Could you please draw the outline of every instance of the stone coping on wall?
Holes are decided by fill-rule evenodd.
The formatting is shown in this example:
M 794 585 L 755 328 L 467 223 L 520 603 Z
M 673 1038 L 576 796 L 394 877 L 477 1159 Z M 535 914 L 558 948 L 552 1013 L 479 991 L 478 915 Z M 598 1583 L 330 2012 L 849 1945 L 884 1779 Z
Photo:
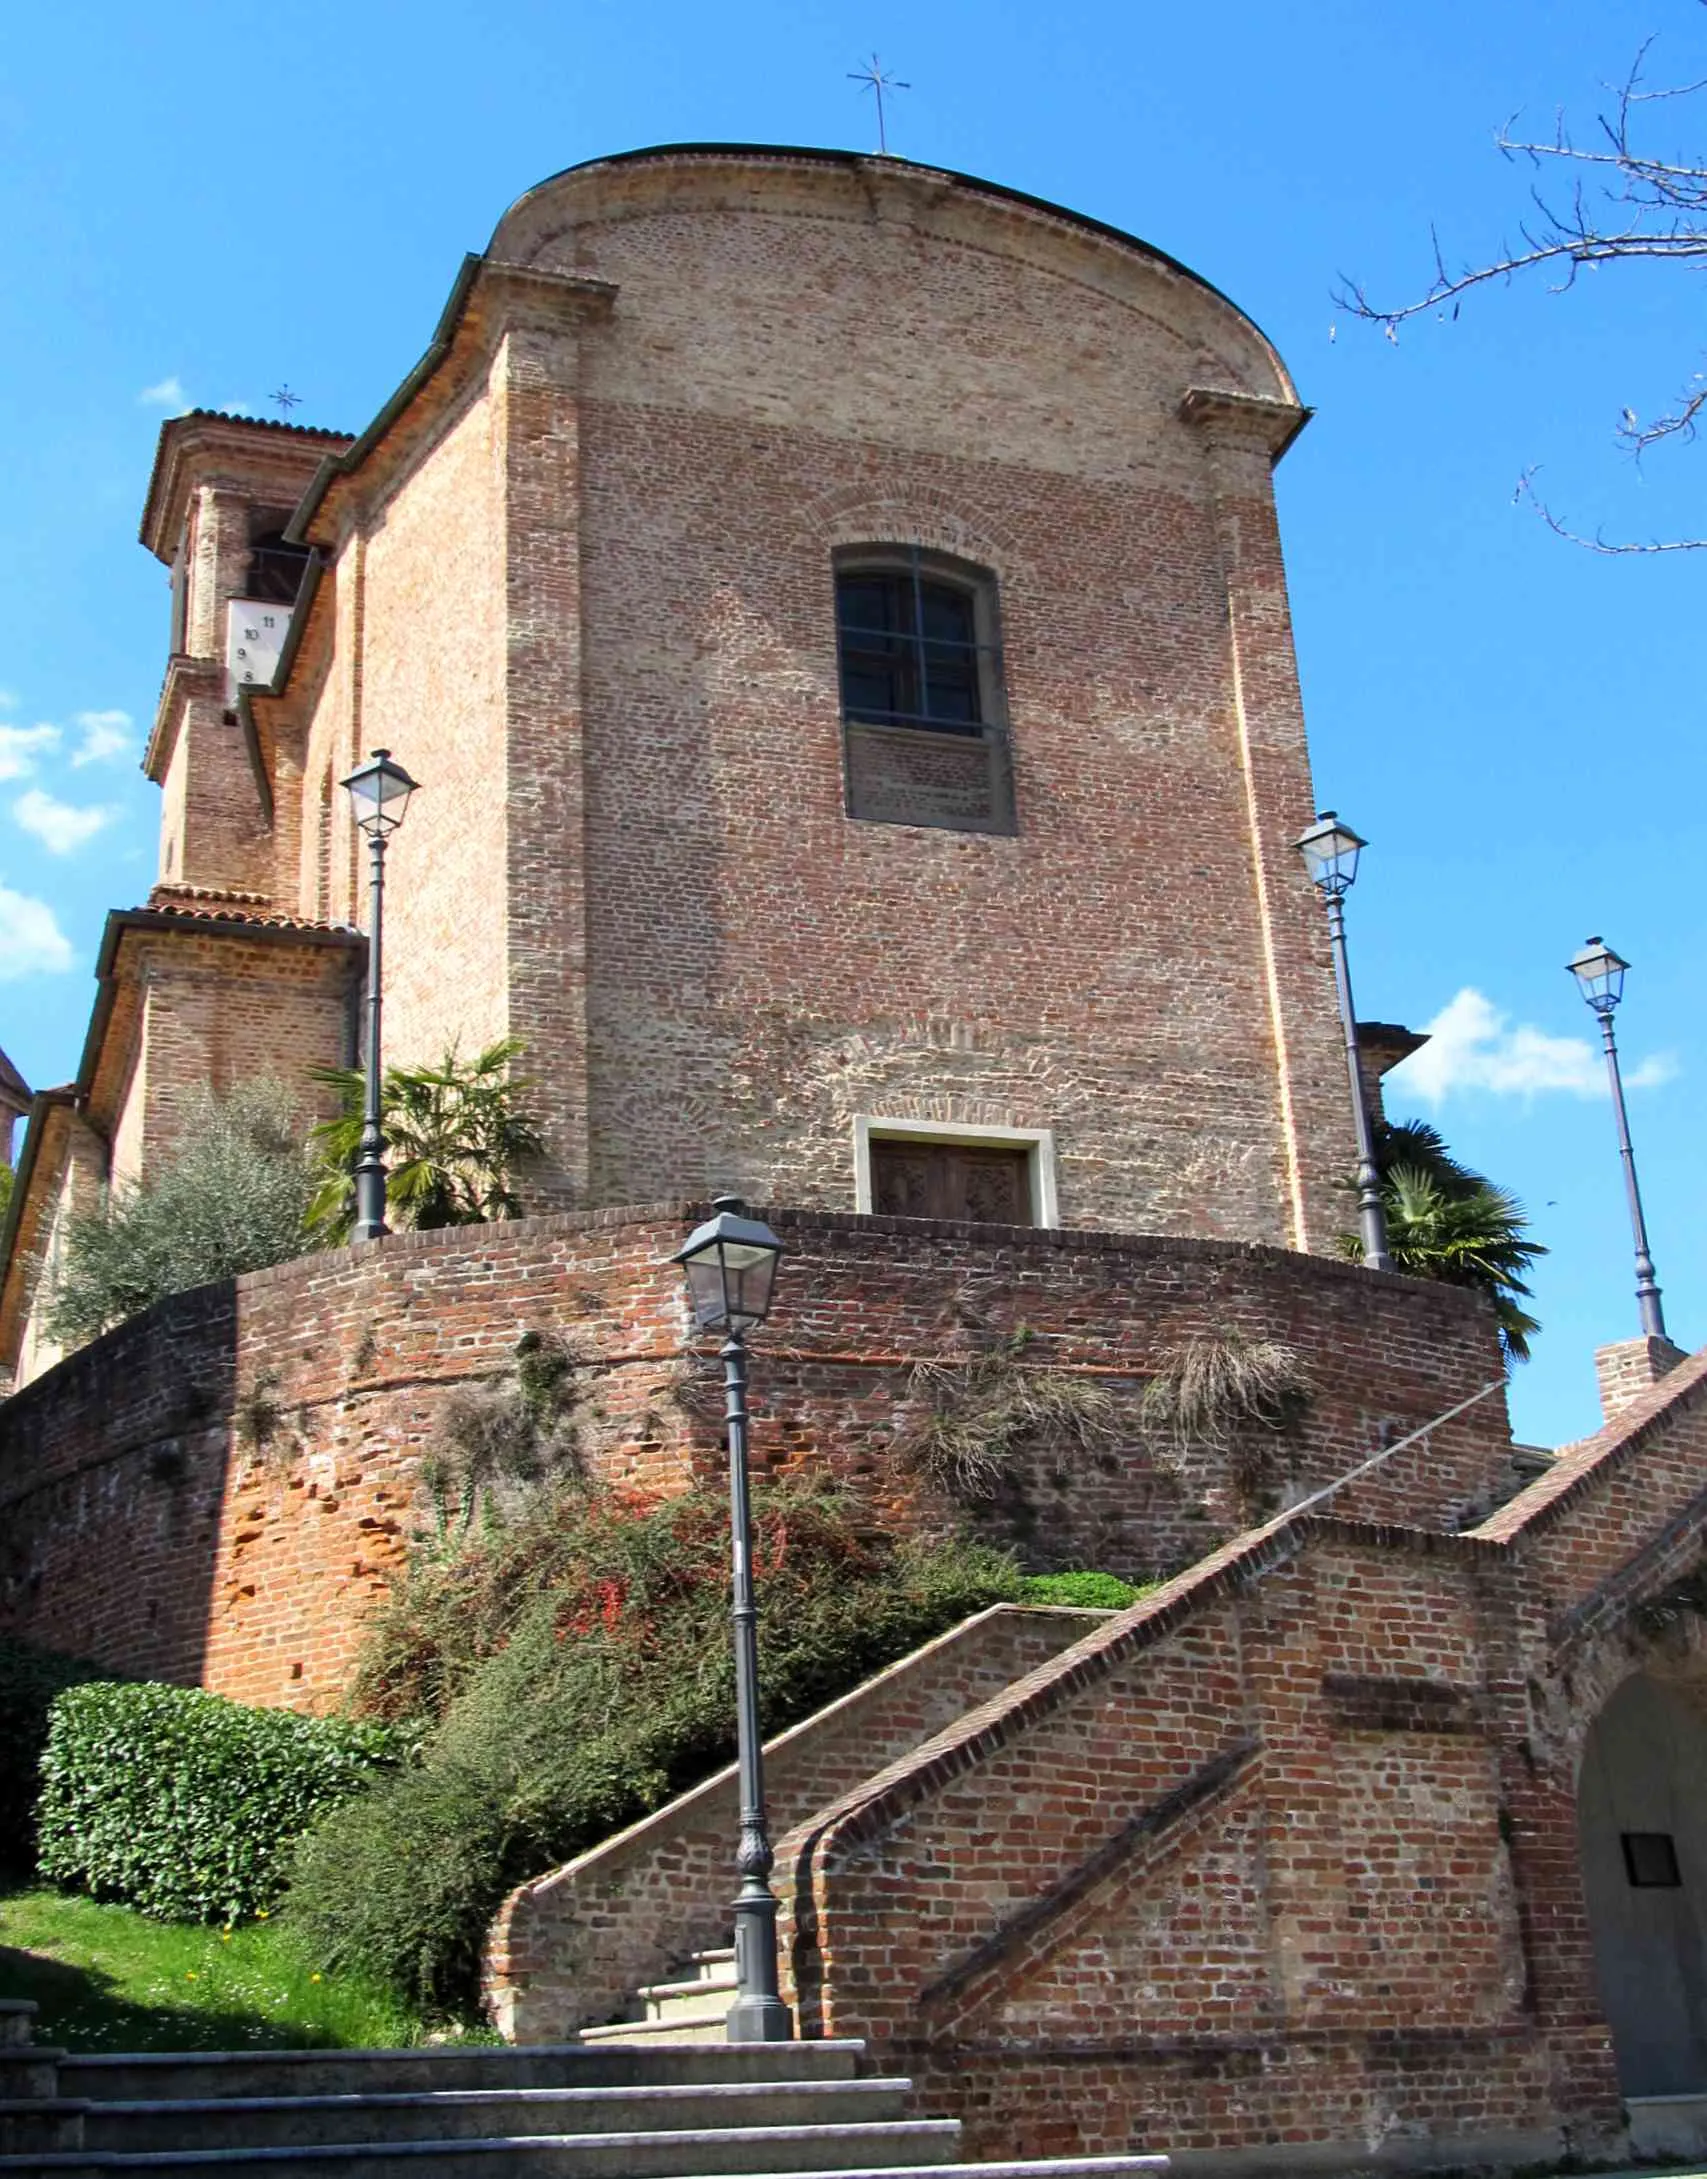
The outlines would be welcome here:
M 1488 1307 L 1472 1292 L 1400 1273 L 1375 1272 L 1356 1262 L 1286 1249 L 1268 1243 L 1091 1228 L 1019 1226 L 909 1218 L 791 1206 L 754 1205 L 749 1214 L 770 1223 L 784 1241 L 791 1230 L 853 1240 L 868 1236 L 915 1238 L 1052 1254 L 1126 1255 L 1227 1264 L 1256 1262 L 1331 1282 L 1377 1280 L 1387 1289 L 1423 1293 L 1474 1316 Z M 320 1251 L 238 1277 L 239 1293 L 319 1270 L 347 1268 L 373 1257 L 376 1246 L 385 1260 L 466 1246 L 487 1248 L 665 1225 L 694 1226 L 713 1215 L 710 1199 L 670 1198 L 651 1203 L 535 1216 L 475 1227 L 461 1226 L 389 1234 L 382 1243 L 351 1243 L 338 1250 Z

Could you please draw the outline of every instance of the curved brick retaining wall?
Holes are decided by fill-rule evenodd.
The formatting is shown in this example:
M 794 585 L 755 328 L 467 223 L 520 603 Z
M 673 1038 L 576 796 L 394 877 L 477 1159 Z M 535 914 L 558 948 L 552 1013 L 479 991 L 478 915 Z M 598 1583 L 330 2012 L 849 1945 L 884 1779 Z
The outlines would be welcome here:
M 399 1559 L 415 1518 L 415 1468 L 448 1392 L 507 1371 L 525 1330 L 557 1332 L 583 1361 L 588 1463 L 606 1477 L 665 1493 L 717 1468 L 717 1405 L 692 1396 L 679 1277 L 666 1261 L 702 1207 L 676 1204 L 391 1237 L 381 1245 L 322 1254 L 173 1299 L 70 1357 L 0 1406 L 0 1626 L 136 1671 L 278 1705 L 326 1706 L 345 1685 L 363 1620 Z M 1243 1522 L 1232 1477 L 1238 1446 L 1165 1472 L 1137 1424 L 1136 1395 L 1157 1358 L 1177 1340 L 1205 1331 L 1284 1340 L 1297 1350 L 1312 1394 L 1298 1432 L 1269 1446 L 1277 1486 L 1305 1487 L 1342 1473 L 1382 1440 L 1442 1412 L 1500 1373 L 1491 1315 L 1468 1295 L 1276 1248 L 1167 1238 L 966 1226 L 777 1209 L 770 1214 L 791 1251 L 754 1361 L 757 1460 L 830 1473 L 870 1494 L 898 1524 L 928 1525 L 968 1510 L 1042 1564 L 1094 1564 L 1135 1575 L 1184 1564 Z M 911 1366 L 922 1356 L 959 1356 L 1024 1328 L 1023 1365 L 1095 1373 L 1131 1403 L 1132 1431 L 1094 1448 L 1044 1447 L 1019 1467 L 997 1502 L 956 1509 L 895 1456 Z M 1489 1400 L 1348 1495 L 1357 1512 L 1449 1525 L 1490 1486 L 1510 1447 L 1502 1400 Z

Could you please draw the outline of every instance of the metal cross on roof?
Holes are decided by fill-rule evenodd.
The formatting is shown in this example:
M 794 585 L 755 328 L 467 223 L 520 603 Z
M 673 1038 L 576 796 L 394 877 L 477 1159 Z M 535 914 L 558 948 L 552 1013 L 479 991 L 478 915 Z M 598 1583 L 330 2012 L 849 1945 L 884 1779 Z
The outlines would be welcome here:
M 858 81 L 875 94 L 880 153 L 887 154 L 885 118 L 883 100 L 885 90 L 908 90 L 911 85 L 884 72 L 874 51 L 869 68 L 849 73 L 848 80 Z
M 288 415 L 289 411 L 300 404 L 302 397 L 293 392 L 286 381 L 270 396 L 270 400 L 280 411 L 281 415 Z

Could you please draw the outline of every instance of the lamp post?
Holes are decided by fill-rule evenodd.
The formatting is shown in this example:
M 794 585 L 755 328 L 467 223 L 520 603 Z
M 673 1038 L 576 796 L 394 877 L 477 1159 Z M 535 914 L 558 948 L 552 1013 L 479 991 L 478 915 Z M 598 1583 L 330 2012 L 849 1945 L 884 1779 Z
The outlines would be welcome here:
M 357 1215 L 352 1236 L 358 1240 L 377 1240 L 386 1234 L 386 1143 L 381 1124 L 381 1031 L 384 856 L 389 839 L 401 823 L 416 783 L 385 749 L 375 749 L 368 763 L 359 767 L 341 783 L 349 794 L 355 825 L 367 835 L 370 848 L 370 917 L 365 1026 L 365 1088 L 363 1126 L 354 1167 Z
M 1650 1337 L 1667 1339 L 1662 1304 L 1649 1247 L 1626 1110 L 1612 1016 L 1622 997 L 1624 975 L 1629 965 L 1597 936 L 1591 936 L 1567 965 L 1601 1028 L 1635 1250 L 1636 1291 L 1643 1332 Z
M 768 1881 L 774 1857 L 767 1829 L 759 1716 L 757 1651 L 749 1489 L 746 1331 L 766 1318 L 782 1244 L 768 1226 L 747 1216 L 739 1197 L 714 1198 L 710 1220 L 698 1227 L 672 1261 L 682 1266 L 697 1328 L 725 1333 L 721 1354 L 725 1375 L 732 1553 L 732 1628 L 736 1686 L 740 1824 L 736 1863 L 741 1881 L 734 1907 L 737 1995 L 725 2022 L 729 2043 L 791 2040 L 793 2021 L 779 1994 L 775 1898 Z
M 1327 907 L 1339 1010 L 1344 1038 L 1358 1157 L 1356 1180 L 1364 1260 L 1371 1269 L 1393 1270 L 1359 1057 L 1357 1026 L 1349 970 L 1345 930 L 1344 900 L 1355 879 L 1359 855 L 1366 842 L 1328 810 L 1295 843 Z

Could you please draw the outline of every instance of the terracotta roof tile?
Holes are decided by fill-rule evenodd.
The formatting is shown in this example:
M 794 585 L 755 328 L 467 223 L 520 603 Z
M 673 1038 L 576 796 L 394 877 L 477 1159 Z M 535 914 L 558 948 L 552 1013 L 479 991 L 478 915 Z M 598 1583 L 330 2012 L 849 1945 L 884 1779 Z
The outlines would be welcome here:
M 348 935 L 351 927 L 288 914 L 275 907 L 269 895 L 237 890 L 188 885 L 159 884 L 151 890 L 146 911 L 192 922 L 246 923 L 259 927 Z
M 284 420 L 257 417 L 202 407 L 197 407 L 182 413 L 188 416 L 205 418 L 273 432 L 320 439 L 334 439 L 345 442 L 351 441 L 355 435 L 335 428 L 295 424 Z

